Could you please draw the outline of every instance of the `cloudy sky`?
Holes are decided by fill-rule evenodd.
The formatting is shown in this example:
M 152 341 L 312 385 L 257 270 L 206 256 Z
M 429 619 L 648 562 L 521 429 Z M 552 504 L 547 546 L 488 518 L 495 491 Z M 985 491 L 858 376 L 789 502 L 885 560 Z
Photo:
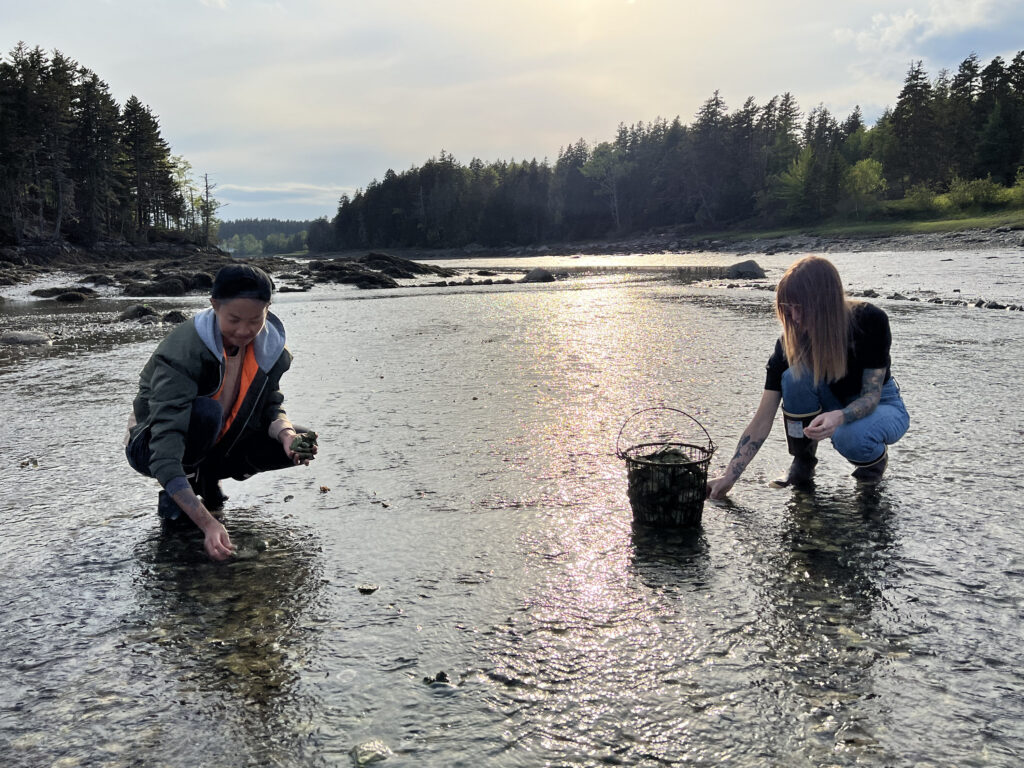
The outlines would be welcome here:
M 933 78 L 943 68 L 953 70 L 973 51 L 985 64 L 998 54 L 1008 60 L 1023 46 L 1024 5 L 1016 0 L 859 0 L 842 3 L 794 0 L 463 0 L 0 0 L 0 51 L 5 57 L 18 41 L 50 51 L 56 49 L 100 75 L 121 105 L 133 94 L 153 110 L 172 149 L 215 182 L 223 219 L 266 217 L 308 219 L 335 214 L 338 197 L 383 176 L 387 169 L 404 170 L 446 150 L 460 160 L 556 159 L 560 148 L 580 138 L 592 143 L 612 138 L 618 124 L 677 117 L 690 123 L 700 105 L 717 89 L 731 111 L 751 95 L 760 105 L 776 94 L 791 91 L 805 111 L 821 103 L 842 119 L 858 104 L 869 121 L 894 102 L 911 62 L 921 60 Z

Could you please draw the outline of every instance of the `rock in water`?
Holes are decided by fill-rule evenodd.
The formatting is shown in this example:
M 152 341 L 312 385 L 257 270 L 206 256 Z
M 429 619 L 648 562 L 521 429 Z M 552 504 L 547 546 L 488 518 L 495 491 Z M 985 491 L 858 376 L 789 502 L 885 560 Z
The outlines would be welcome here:
M 725 277 L 735 279 L 744 278 L 763 279 L 767 276 L 764 271 L 754 260 L 747 260 L 731 265 L 726 272 Z
M 538 283 L 551 282 L 555 281 L 554 275 L 546 269 L 538 267 L 529 271 L 521 280 L 521 282 L 528 283 Z
M 350 753 L 356 766 L 361 767 L 385 760 L 393 754 L 392 750 L 381 740 L 374 739 L 357 745 L 353 747 Z
M 83 302 L 88 298 L 86 294 L 80 291 L 67 291 L 57 295 L 55 298 L 56 301 L 64 303 L 79 303 Z
M 162 322 L 177 324 L 187 321 L 189 318 L 185 313 L 179 310 L 171 310 L 163 315 L 161 318 Z
M 0 334 L 0 344 L 8 344 L 12 345 L 16 344 L 32 346 L 41 346 L 53 344 L 49 335 L 40 331 L 26 330 L 24 331 L 8 331 Z
M 156 316 L 156 311 L 146 305 L 138 304 L 134 304 L 129 306 L 119 315 L 118 319 L 123 321 L 132 320 L 138 320 L 147 317 Z

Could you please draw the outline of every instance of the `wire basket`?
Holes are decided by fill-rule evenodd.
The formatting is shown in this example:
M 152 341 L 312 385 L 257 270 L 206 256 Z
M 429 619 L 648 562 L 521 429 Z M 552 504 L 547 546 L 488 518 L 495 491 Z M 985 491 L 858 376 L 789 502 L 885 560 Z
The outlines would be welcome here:
M 700 525 L 706 495 L 708 466 L 716 448 L 707 431 L 693 416 L 675 408 L 657 407 L 639 410 L 628 418 L 620 429 L 616 444 L 616 456 L 624 460 L 627 468 L 628 495 L 635 520 L 649 525 L 680 527 L 696 527 Z M 642 415 L 646 420 L 659 422 L 656 428 L 638 434 L 639 441 L 623 448 L 622 442 L 627 426 Z M 666 420 L 677 419 L 679 415 L 686 417 L 688 428 L 683 430 L 665 424 Z M 692 429 L 694 424 L 701 430 L 699 434 Z

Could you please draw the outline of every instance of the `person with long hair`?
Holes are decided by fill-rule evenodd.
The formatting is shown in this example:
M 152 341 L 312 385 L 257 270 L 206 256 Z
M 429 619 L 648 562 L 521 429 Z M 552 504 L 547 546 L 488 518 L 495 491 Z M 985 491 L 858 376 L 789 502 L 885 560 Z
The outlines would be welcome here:
M 775 487 L 807 487 L 811 483 L 817 462 L 816 451 L 819 441 L 830 439 L 835 449 L 855 466 L 851 474 L 859 483 L 878 484 L 888 464 L 888 446 L 899 440 L 909 428 L 909 417 L 898 386 L 891 375 L 889 318 L 881 307 L 847 298 L 837 269 L 828 259 L 813 255 L 802 258 L 790 266 L 777 285 L 774 308 L 783 331 L 768 362 L 765 385 L 759 407 L 741 437 L 736 450 L 723 474 L 709 481 L 707 495 L 714 500 L 726 496 L 768 437 L 781 403 L 791 464 L 786 475 L 772 482 Z

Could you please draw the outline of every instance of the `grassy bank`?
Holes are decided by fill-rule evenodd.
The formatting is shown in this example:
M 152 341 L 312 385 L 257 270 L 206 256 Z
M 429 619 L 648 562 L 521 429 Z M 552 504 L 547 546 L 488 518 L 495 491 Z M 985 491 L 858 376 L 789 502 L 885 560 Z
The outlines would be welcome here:
M 994 230 L 999 228 L 1024 229 L 1024 209 L 1016 208 L 986 213 L 940 211 L 938 217 L 924 218 L 919 216 L 895 219 L 852 222 L 847 220 L 826 222 L 796 227 L 776 227 L 765 229 L 733 229 L 705 234 L 709 238 L 731 241 L 793 237 L 801 235 L 841 238 L 871 238 L 950 233 L 971 230 Z

